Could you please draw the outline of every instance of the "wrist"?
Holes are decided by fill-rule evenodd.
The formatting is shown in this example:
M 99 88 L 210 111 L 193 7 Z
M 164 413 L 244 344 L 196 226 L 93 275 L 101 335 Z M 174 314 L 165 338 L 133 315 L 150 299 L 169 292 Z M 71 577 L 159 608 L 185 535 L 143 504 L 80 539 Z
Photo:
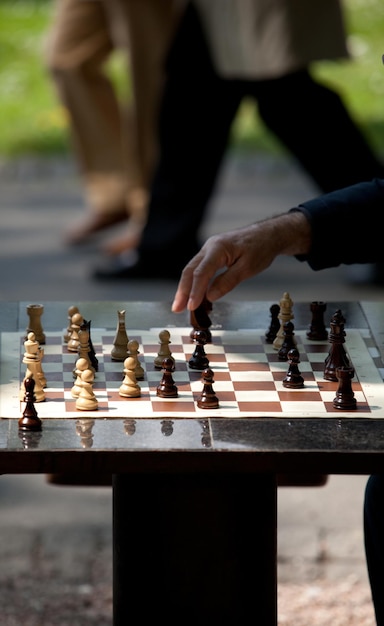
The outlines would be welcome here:
M 271 225 L 274 232 L 270 235 L 275 238 L 277 249 L 277 254 L 293 256 L 300 255 L 307 255 L 311 247 L 311 227 L 309 222 L 304 213 L 298 210 L 294 210 L 271 219 Z

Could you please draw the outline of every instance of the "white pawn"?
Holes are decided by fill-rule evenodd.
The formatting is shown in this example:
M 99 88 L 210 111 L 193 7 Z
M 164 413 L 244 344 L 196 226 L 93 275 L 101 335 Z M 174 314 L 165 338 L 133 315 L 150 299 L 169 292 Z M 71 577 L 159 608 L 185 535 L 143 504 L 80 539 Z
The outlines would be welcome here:
M 78 398 L 80 394 L 82 386 L 82 380 L 81 378 L 82 372 L 89 368 L 88 361 L 87 359 L 82 357 L 82 358 L 77 359 L 74 372 L 75 371 L 76 379 L 73 386 L 71 390 L 71 394 L 73 398 Z
M 169 344 L 171 343 L 170 338 L 170 332 L 165 329 L 159 333 L 160 347 L 157 355 L 154 360 L 154 364 L 157 369 L 162 369 L 164 358 L 168 358 L 172 359 L 175 364 L 175 362 L 170 349 Z
M 98 401 L 94 393 L 93 389 L 94 375 L 93 371 L 89 369 L 85 369 L 81 374 L 81 390 L 79 395 L 76 401 L 76 409 L 89 411 L 93 411 L 98 409 Z
M 129 340 L 127 345 L 128 355 L 134 358 L 135 362 L 135 369 L 134 367 L 135 375 L 137 380 L 143 380 L 145 372 L 138 358 L 139 352 L 138 348 L 140 343 L 136 340 L 132 339 L 133 340 Z
M 124 364 L 124 379 L 119 389 L 119 395 L 123 397 L 137 397 L 141 396 L 141 389 L 137 381 L 135 373 L 135 368 L 136 364 L 134 356 L 130 356 L 125 359 Z
M 63 341 L 67 344 L 69 340 L 71 335 L 72 330 L 71 327 L 72 321 L 72 317 L 75 313 L 79 313 L 79 310 L 77 306 L 70 306 L 68 310 L 68 325 L 65 333 L 63 337 Z
M 79 347 L 80 343 L 79 332 L 84 320 L 83 316 L 77 312 L 72 316 L 71 321 L 71 332 L 70 337 L 68 341 L 67 347 L 68 351 L 74 352 L 78 352 Z

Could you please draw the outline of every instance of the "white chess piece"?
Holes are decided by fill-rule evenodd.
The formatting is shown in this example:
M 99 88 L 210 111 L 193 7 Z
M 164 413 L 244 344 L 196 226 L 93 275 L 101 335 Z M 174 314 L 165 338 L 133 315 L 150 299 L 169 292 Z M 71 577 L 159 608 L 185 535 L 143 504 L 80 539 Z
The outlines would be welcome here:
M 86 368 L 81 374 L 81 388 L 80 393 L 76 401 L 76 409 L 89 411 L 93 411 L 98 409 L 98 401 L 93 391 L 94 374 L 92 370 Z
M 35 333 L 31 331 L 28 333 L 26 341 L 24 343 L 25 351 L 23 361 L 27 366 L 27 367 L 24 379 L 32 377 L 35 381 L 34 393 L 36 402 L 43 402 L 46 398 L 44 390 L 44 385 L 46 385 L 46 380 L 42 370 L 41 361 L 41 355 L 39 343 L 35 337 Z M 23 381 L 20 390 L 20 398 L 23 402 L 25 393 L 24 384 Z
M 134 369 L 136 378 L 138 380 L 143 380 L 145 372 L 140 362 L 138 357 L 139 353 L 138 346 L 139 348 L 139 342 L 134 339 L 128 341 L 128 346 L 127 344 L 128 352 L 128 356 L 133 357 L 135 361 L 135 365 Z
M 136 360 L 134 356 L 130 356 L 125 359 L 124 364 L 124 379 L 119 389 L 119 395 L 123 397 L 137 397 L 141 396 L 141 388 L 137 381 L 135 373 Z
M 71 390 L 71 394 L 73 398 L 78 398 L 80 394 L 82 386 L 82 381 L 81 376 L 82 372 L 89 368 L 88 361 L 86 358 L 80 357 L 82 358 L 77 359 L 74 372 L 75 371 L 76 379 L 73 386 Z
M 162 365 L 165 358 L 170 358 L 174 361 L 169 345 L 171 343 L 170 336 L 170 332 L 164 328 L 159 334 L 160 347 L 157 355 L 154 360 L 154 364 L 157 369 L 162 369 Z

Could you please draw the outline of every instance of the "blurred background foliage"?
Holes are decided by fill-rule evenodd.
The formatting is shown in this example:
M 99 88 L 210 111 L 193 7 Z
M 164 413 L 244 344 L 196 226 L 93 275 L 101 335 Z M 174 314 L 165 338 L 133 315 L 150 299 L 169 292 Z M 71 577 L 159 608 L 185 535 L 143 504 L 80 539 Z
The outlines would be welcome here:
M 55 0 L 0 0 L 0 158 L 12 158 L 28 154 L 65 154 L 71 150 L 68 135 L 65 110 L 61 107 L 46 69 L 44 53 Z M 351 60 L 315 64 L 314 71 L 319 79 L 337 88 L 375 149 L 384 155 L 384 69 L 381 59 L 384 49 L 384 3 L 380 0 L 344 0 L 345 16 Z M 253 101 L 245 100 L 233 125 L 232 142 L 233 149 L 274 153 L 279 154 L 283 149 L 259 121 Z M 107 67 L 122 98 L 129 97 L 128 72 L 123 58 L 116 53 Z

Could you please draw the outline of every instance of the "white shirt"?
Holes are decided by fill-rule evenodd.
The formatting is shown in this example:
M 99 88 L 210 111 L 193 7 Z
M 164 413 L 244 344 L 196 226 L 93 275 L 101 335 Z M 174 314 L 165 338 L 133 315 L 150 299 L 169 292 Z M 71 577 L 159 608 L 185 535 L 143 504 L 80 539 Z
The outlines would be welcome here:
M 348 56 L 342 9 L 338 0 L 194 0 L 194 4 L 199 12 L 216 71 L 224 78 L 260 79 L 265 78 L 274 78 L 307 66 L 311 62 L 319 60 L 339 59 Z

